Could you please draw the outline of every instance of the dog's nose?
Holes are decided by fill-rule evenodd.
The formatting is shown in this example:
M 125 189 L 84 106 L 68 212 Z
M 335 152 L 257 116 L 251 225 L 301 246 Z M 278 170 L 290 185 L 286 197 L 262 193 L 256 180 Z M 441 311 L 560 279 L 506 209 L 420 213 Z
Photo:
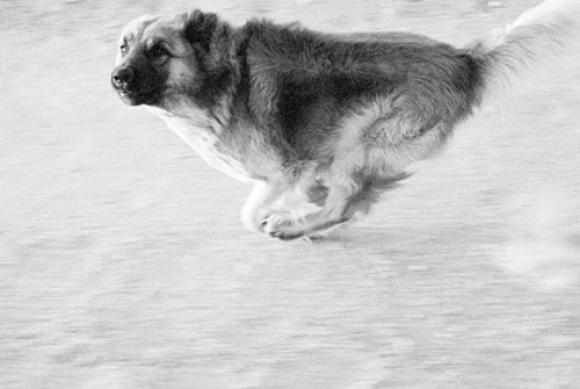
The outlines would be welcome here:
M 115 87 L 120 88 L 126 88 L 131 81 L 133 80 L 134 76 L 134 72 L 131 67 L 123 67 L 113 71 L 112 77 L 112 81 Z

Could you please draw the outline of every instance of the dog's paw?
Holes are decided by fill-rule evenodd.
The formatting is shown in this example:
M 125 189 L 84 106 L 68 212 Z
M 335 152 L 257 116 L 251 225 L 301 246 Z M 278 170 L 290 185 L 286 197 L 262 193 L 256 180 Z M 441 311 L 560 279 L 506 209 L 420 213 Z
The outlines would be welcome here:
M 283 240 L 289 240 L 298 238 L 304 236 L 305 232 L 303 224 L 289 213 L 273 213 L 265 218 L 262 224 L 262 231 L 271 236 Z

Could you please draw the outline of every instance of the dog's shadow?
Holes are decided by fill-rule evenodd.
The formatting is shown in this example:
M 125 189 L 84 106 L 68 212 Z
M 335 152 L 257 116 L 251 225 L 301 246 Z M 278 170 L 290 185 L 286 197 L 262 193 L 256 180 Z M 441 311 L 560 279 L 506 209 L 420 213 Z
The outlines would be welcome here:
M 386 255 L 399 254 L 408 250 L 413 247 L 416 249 L 420 240 L 425 240 L 418 234 L 414 234 L 410 231 L 404 231 L 386 226 L 379 226 L 375 227 L 355 225 L 345 225 L 336 228 L 319 236 L 315 236 L 305 239 L 315 246 L 326 247 L 334 247 L 348 249 L 357 249 L 361 251 L 368 251 L 375 254 L 382 253 Z

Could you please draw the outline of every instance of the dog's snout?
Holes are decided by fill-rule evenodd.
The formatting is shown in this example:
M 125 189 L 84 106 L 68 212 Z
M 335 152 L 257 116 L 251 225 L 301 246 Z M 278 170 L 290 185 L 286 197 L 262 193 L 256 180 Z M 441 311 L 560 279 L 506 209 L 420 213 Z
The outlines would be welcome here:
M 122 89 L 126 88 L 134 78 L 135 74 L 134 70 L 130 67 L 125 66 L 114 70 L 112 76 L 112 81 L 115 87 Z

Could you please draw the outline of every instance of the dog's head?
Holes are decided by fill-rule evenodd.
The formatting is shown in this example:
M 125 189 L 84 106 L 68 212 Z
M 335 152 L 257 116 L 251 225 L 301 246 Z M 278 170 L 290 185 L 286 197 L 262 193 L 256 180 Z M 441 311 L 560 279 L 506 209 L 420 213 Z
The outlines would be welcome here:
M 111 75 L 111 83 L 123 101 L 130 105 L 141 105 L 161 106 L 168 99 L 175 95 L 195 96 L 203 92 L 202 90 L 208 82 L 208 73 L 215 74 L 215 60 L 216 32 L 220 24 L 216 15 L 196 11 L 171 17 L 149 16 L 142 16 L 128 23 L 119 38 L 116 65 Z

